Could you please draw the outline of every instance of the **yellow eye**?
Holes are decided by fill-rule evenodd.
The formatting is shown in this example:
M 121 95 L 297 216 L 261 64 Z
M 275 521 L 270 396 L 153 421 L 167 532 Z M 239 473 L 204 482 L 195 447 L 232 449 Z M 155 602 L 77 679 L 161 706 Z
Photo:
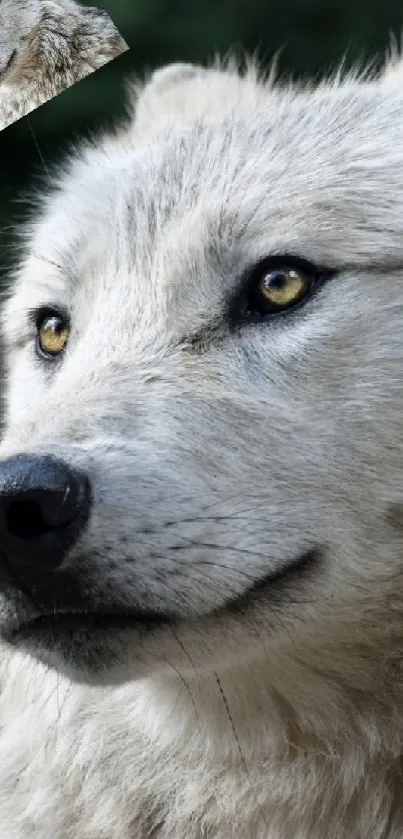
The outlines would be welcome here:
M 311 289 L 314 283 L 314 279 L 300 270 L 289 268 L 272 270 L 264 274 L 259 283 L 258 292 L 271 307 L 276 308 L 284 308 L 299 302 Z
M 38 347 L 41 353 L 48 357 L 53 357 L 58 355 L 64 350 L 68 340 L 70 332 L 69 326 L 66 320 L 63 316 L 56 314 L 52 314 L 42 318 L 38 325 L 37 332 L 37 337 Z
M 227 312 L 229 323 L 233 327 L 265 321 L 287 313 L 302 306 L 335 275 L 336 271 L 325 267 L 316 265 L 303 258 L 292 255 L 274 255 L 261 260 L 255 265 L 252 270 L 245 273 L 243 287 L 229 304 Z

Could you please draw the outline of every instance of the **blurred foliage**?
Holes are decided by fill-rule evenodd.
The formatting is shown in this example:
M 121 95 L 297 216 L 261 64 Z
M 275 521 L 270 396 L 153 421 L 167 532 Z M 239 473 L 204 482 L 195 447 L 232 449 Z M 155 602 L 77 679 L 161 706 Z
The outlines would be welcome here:
M 0 271 L 7 266 L 10 226 L 18 222 L 25 212 L 21 196 L 29 191 L 36 174 L 46 169 L 48 163 L 58 158 L 78 135 L 86 134 L 109 122 L 122 111 L 124 99 L 123 77 L 129 73 L 138 73 L 170 61 L 206 62 L 218 52 L 225 53 L 233 46 L 238 51 L 256 52 L 267 65 L 279 50 L 278 68 L 281 73 L 304 77 L 332 69 L 344 58 L 346 66 L 380 56 L 389 43 L 391 32 L 399 37 L 403 23 L 403 0 L 267 0 L 106 0 L 103 4 L 130 46 L 130 51 L 0 134 Z

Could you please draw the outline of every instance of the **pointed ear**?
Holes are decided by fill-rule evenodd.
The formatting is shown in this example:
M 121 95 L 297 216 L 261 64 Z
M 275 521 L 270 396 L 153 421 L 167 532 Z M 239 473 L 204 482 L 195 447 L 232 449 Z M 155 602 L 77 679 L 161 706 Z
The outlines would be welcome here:
M 132 119 L 131 136 L 137 141 L 148 142 L 156 139 L 166 132 L 185 128 L 202 117 L 208 121 L 214 121 L 234 112 L 239 116 L 248 114 L 262 102 L 266 100 L 271 84 L 270 79 L 260 78 L 259 71 L 255 63 L 251 59 L 242 73 L 235 62 L 231 57 L 223 63 L 218 61 L 211 67 L 207 68 L 190 64 L 172 64 L 155 71 L 145 84 L 129 83 L 129 107 Z
M 143 83 L 129 82 L 128 88 L 129 110 L 134 121 L 135 133 L 158 134 L 174 120 L 179 123 L 186 120 L 186 115 L 193 97 L 197 95 L 198 81 L 204 81 L 212 72 L 196 65 L 181 63 L 177 63 L 168 65 L 153 72 L 149 78 Z
M 169 90 L 180 87 L 183 83 L 201 76 L 205 76 L 209 71 L 201 66 L 188 63 L 182 63 L 178 62 L 167 65 L 154 71 L 149 79 L 147 87 L 149 92 L 153 91 L 154 95 L 162 95 Z

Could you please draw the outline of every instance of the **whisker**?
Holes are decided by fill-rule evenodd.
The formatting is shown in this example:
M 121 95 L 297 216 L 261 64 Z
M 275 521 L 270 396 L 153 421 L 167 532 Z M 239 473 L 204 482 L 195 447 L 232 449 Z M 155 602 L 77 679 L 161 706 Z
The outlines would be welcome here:
M 50 172 L 42 153 L 34 131 L 32 126 L 30 117 L 26 116 L 27 123 L 39 156 L 43 165 L 44 169 L 50 178 Z
M 269 828 L 255 792 L 251 779 L 249 771 L 242 749 L 235 725 L 233 717 L 230 711 L 229 704 L 218 675 L 215 671 L 214 675 L 222 698 L 222 700 L 231 725 L 244 771 L 248 779 L 252 793 L 254 794 L 255 800 L 263 822 L 268 831 Z

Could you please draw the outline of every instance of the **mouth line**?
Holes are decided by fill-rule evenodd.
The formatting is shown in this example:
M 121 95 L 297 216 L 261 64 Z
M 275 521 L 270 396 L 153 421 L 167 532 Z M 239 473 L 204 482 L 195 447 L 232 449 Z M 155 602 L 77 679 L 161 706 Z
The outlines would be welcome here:
M 321 551 L 317 548 L 312 548 L 300 555 L 292 561 L 285 567 L 270 575 L 268 575 L 247 589 L 243 594 L 226 604 L 226 608 L 232 611 L 236 611 L 246 607 L 254 600 L 254 598 L 267 590 L 275 597 L 281 596 L 282 591 L 286 588 L 289 582 L 297 580 L 301 575 L 309 573 L 310 570 L 316 568 L 321 558 Z
M 136 625 L 140 626 L 144 629 L 150 629 L 171 623 L 171 619 L 153 612 L 120 613 L 86 612 L 70 611 L 72 612 L 61 612 L 43 613 L 22 622 L 13 628 L 7 635 L 6 640 L 11 643 L 21 640 L 25 637 L 40 634 L 44 631 L 48 633 L 68 630 L 89 631 L 115 629 L 126 629 Z
M 56 611 L 44 612 L 22 621 L 2 636 L 10 643 L 17 643 L 27 638 L 44 633 L 56 635 L 60 632 L 70 631 L 93 632 L 113 630 L 127 630 L 135 626 L 145 631 L 172 626 L 180 622 L 183 618 L 151 611 L 143 610 L 132 612 L 70 611 Z M 296 578 L 317 564 L 320 554 L 319 550 L 313 549 L 304 553 L 282 570 L 267 576 L 234 599 L 209 613 L 217 615 L 225 611 L 232 613 L 241 612 L 251 604 L 257 596 L 266 591 L 276 597 L 281 596 L 281 591 L 288 581 Z M 208 614 L 203 616 L 195 614 L 195 619 L 208 618 Z

